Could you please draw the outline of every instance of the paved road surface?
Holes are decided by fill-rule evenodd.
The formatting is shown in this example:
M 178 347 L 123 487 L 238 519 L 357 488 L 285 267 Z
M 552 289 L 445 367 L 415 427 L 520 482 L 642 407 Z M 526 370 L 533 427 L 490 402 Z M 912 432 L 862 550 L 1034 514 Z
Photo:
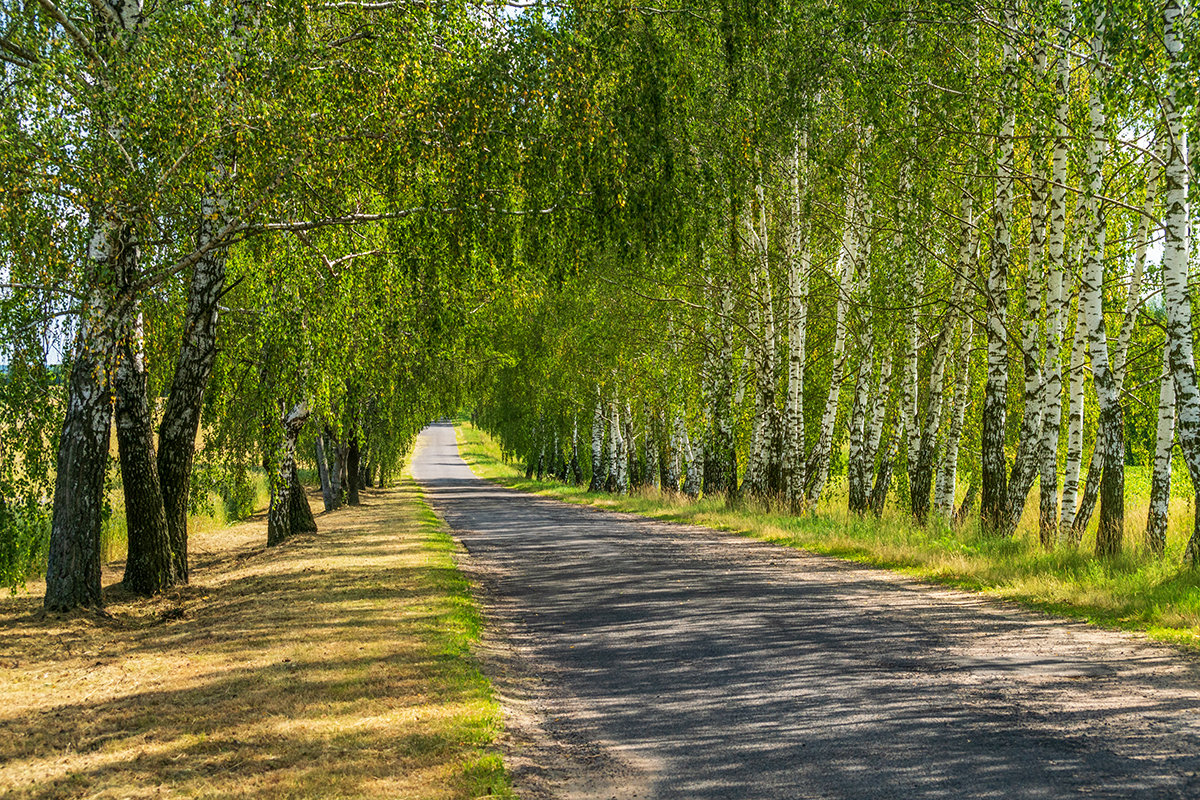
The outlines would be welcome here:
M 492 605 L 527 656 L 524 669 L 536 670 L 545 695 L 558 697 L 546 728 L 565 743 L 558 755 L 569 763 L 547 779 L 552 793 L 563 797 L 714 798 L 921 798 L 1200 797 L 1200 670 L 1193 659 L 1139 638 L 1046 618 L 953 591 L 927 587 L 901 577 L 738 537 L 568 505 L 507 490 L 477 479 L 458 456 L 452 427 L 440 423 L 423 432 L 413 473 L 468 550 Z M 614 772 L 611 784 L 582 779 L 589 772 Z

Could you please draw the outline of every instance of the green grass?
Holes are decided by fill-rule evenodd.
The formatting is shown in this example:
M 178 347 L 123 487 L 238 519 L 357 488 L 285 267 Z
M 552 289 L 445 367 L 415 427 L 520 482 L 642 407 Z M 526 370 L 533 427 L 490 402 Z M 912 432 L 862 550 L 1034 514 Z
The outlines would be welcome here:
M 1167 555 L 1163 559 L 1151 557 L 1138 545 L 1148 503 L 1136 496 L 1127 501 L 1127 551 L 1118 558 L 1100 561 L 1089 554 L 1095 530 L 1086 535 L 1080 550 L 1062 548 L 1046 553 L 1036 541 L 1037 492 L 1032 492 L 1022 525 L 1012 540 L 983 537 L 974 526 L 954 531 L 941 521 L 918 527 L 904 512 L 888 508 L 881 519 L 861 518 L 846 512 L 844 500 L 834 493 L 813 513 L 798 517 L 753 502 L 729 509 L 722 498 L 695 500 L 650 489 L 623 496 L 589 493 L 583 488 L 547 481 L 526 480 L 522 471 L 502 459 L 498 445 L 468 422 L 457 423 L 461 454 L 479 476 L 507 486 L 570 502 L 633 513 L 657 519 L 705 526 L 900 572 L 922 580 L 966 589 L 1062 616 L 1082 619 L 1110 628 L 1141 631 L 1157 639 L 1200 650 L 1200 571 L 1181 567 L 1180 558 L 1190 529 L 1191 511 L 1188 498 L 1173 495 Z M 1147 483 L 1139 473 L 1135 480 Z
M 502 715 L 490 682 L 478 667 L 474 655 L 484 628 L 484 620 L 470 593 L 469 582 L 456 566 L 453 555 L 457 545 L 445 526 L 428 505 L 421 490 L 406 469 L 404 479 L 413 486 L 416 501 L 414 519 L 422 535 L 428 558 L 423 576 L 431 595 L 439 599 L 427 620 L 426 631 L 437 657 L 431 664 L 428 679 L 433 690 L 454 700 L 470 711 L 451 719 L 450 739 L 472 748 L 462 761 L 460 780 L 470 797 L 515 798 L 502 759 L 491 748 L 503 730 Z

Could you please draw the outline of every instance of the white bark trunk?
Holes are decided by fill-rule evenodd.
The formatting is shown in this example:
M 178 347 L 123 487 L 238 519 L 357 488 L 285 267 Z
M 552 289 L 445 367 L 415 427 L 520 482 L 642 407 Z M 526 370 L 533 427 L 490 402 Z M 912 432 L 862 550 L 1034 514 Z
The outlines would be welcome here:
M 1183 42 L 1178 29 L 1184 14 L 1182 0 L 1166 0 L 1164 10 L 1164 44 L 1170 63 L 1167 85 L 1161 100 L 1167 124 L 1167 150 L 1164 169 L 1165 237 L 1163 262 L 1164 304 L 1166 308 L 1170 366 L 1175 380 L 1178 437 L 1193 485 L 1200 497 L 1200 390 L 1197 386 L 1193 349 L 1193 331 L 1190 302 L 1187 291 L 1189 247 L 1189 183 L 1187 134 L 1178 105 L 1179 93 L 1186 89 L 1189 78 L 1187 62 L 1183 55 Z M 1200 524 L 1195 524 L 1185 552 L 1185 560 L 1194 566 L 1200 561 Z M 1200 523 L 1200 503 L 1195 503 L 1196 523 Z
M 624 493 L 627 488 L 625 440 L 622 431 L 619 402 L 615 397 L 610 406 L 610 479 L 609 484 L 611 492 Z
M 885 353 L 878 386 L 874 394 L 873 401 L 867 425 L 866 446 L 865 460 L 868 466 L 868 485 L 870 485 L 873 475 L 876 458 L 878 454 L 885 421 L 887 405 L 891 395 L 892 387 L 893 364 L 894 360 L 892 351 L 890 347 Z
M 1070 99 L 1070 0 L 1065 0 L 1061 5 L 1058 43 L 1060 47 L 1056 60 L 1055 89 L 1057 100 L 1049 203 L 1046 349 L 1044 355 L 1044 398 L 1040 476 L 1039 535 L 1042 546 L 1049 550 L 1055 542 L 1058 524 L 1058 451 L 1061 426 L 1062 400 L 1061 346 L 1068 301 L 1065 282 L 1066 189 Z
M 1093 25 L 1092 54 L 1089 71 L 1091 86 L 1089 97 L 1089 112 L 1091 135 L 1087 150 L 1088 171 L 1086 192 L 1090 232 L 1083 272 L 1081 291 L 1081 305 L 1089 342 L 1094 384 L 1100 408 L 1100 422 L 1098 434 L 1104 446 L 1095 452 L 1101 460 L 1105 481 L 1110 488 L 1102 492 L 1101 516 L 1096 545 L 1098 555 L 1112 555 L 1120 550 L 1124 524 L 1123 499 L 1123 423 L 1116 383 L 1110 364 L 1108 338 L 1103 312 L 1103 285 L 1106 244 L 1106 214 L 1102 203 L 1104 159 L 1107 153 L 1107 120 L 1102 92 L 1107 79 L 1101 65 L 1104 57 L 1105 9 L 1098 7 Z M 1118 482 L 1121 486 L 1120 493 L 1112 489 Z
M 854 175 L 846 199 L 846 220 L 837 267 L 838 293 L 835 305 L 835 331 L 830 384 L 817 441 L 809 458 L 807 471 L 810 481 L 808 492 L 808 505 L 815 505 L 828 479 L 830 456 L 846 359 L 845 351 L 847 330 L 846 315 L 854 270 L 859 261 L 862 236 L 860 229 L 861 222 L 869 212 L 869 200 L 864 197 L 861 180 Z
M 958 457 L 967 406 L 970 394 L 970 358 L 974 328 L 972 318 L 965 317 L 958 350 L 955 359 L 958 371 L 955 382 L 952 404 L 953 415 L 949 424 L 937 474 L 934 505 L 937 512 L 947 520 L 952 520 L 956 490 Z
M 684 493 L 692 497 L 698 496 L 702 490 L 704 475 L 704 458 L 697 453 L 689 436 L 683 416 L 679 415 L 676 419 L 677 428 L 685 473 L 683 488 Z
M 1007 333 L 1008 273 L 1011 256 L 1011 224 L 1015 178 L 1014 169 L 1015 150 L 1014 146 L 1015 100 L 1018 93 L 1018 53 L 1006 34 L 1003 45 L 1004 76 L 1001 121 L 996 147 L 996 190 L 991 258 L 986 287 L 987 314 L 986 321 L 988 364 L 982 423 L 981 455 L 982 459 L 981 525 L 984 532 L 1003 533 L 1003 518 L 1007 505 L 1007 477 L 1005 449 L 1008 379 Z M 1005 10 L 1005 29 L 1017 30 L 1016 12 L 1010 7 Z
M 961 271 L 956 277 L 952 289 L 950 305 L 938 336 L 930 368 L 928 398 L 928 406 L 922 426 L 917 462 L 911 472 L 910 495 L 912 512 L 922 524 L 928 516 L 931 485 L 934 481 L 933 473 L 937 436 L 942 423 L 943 410 L 945 403 L 945 369 L 953 343 L 960 309 L 965 299 L 966 273 Z
M 860 358 L 855 385 L 855 394 L 849 422 L 849 447 L 847 467 L 848 495 L 849 510 L 856 513 L 864 513 L 868 506 L 870 482 L 873 472 L 873 461 L 869 468 L 864 453 L 868 396 L 871 390 L 872 357 L 873 349 L 870 333 L 868 331 L 860 348 Z
M 1169 349 L 1164 347 L 1158 414 L 1155 455 L 1152 475 L 1149 507 L 1145 533 L 1147 548 L 1154 554 L 1160 556 L 1164 553 L 1169 512 L 1171 465 L 1176 412 L 1175 384 L 1170 365 Z
M 588 492 L 598 492 L 603 490 L 606 476 L 606 471 L 603 459 L 605 432 L 605 422 L 603 404 L 600 387 L 597 385 L 597 398 L 593 418 L 591 437 L 591 479 L 589 483 Z
M 1008 512 L 1005 535 L 1013 535 L 1022 516 L 1028 494 L 1038 473 L 1040 448 L 1042 444 L 1044 403 L 1044 372 L 1040 355 L 1040 330 L 1047 324 L 1042 311 L 1042 296 L 1045 290 L 1044 261 L 1046 253 L 1047 184 L 1043 157 L 1035 156 L 1030 185 L 1030 227 L 1024 314 L 1021 327 L 1024 380 L 1022 424 L 1008 489 Z M 1047 72 L 1047 57 L 1043 31 L 1035 27 L 1034 38 L 1039 42 L 1035 56 L 1036 75 L 1043 79 Z M 1036 140 L 1030 147 L 1036 152 L 1042 152 L 1041 142 Z
M 753 246 L 754 262 L 752 302 L 758 329 L 753 353 L 755 372 L 755 422 L 747 471 L 747 490 L 753 494 L 764 495 L 770 491 L 775 447 L 779 432 L 779 416 L 775 401 L 776 361 L 778 343 L 768 258 L 769 249 L 766 207 L 762 182 L 755 186 L 757 213 L 751 213 L 748 228 Z
M 1083 447 L 1083 428 L 1084 392 L 1086 376 L 1085 358 L 1087 345 L 1086 326 L 1083 320 L 1084 313 L 1081 309 L 1076 316 L 1075 330 L 1070 354 L 1068 403 L 1067 410 L 1067 435 L 1062 497 L 1062 508 L 1060 516 L 1060 541 L 1067 541 L 1070 537 L 1076 513 Z
M 1140 309 L 1143 303 L 1142 286 L 1150 233 L 1150 223 L 1153 218 L 1157 184 L 1160 170 L 1152 159 L 1147 169 L 1147 183 L 1135 247 L 1135 257 L 1127 293 L 1122 324 L 1112 355 L 1112 365 L 1118 396 L 1123 389 L 1126 376 L 1128 352 Z
M 798 511 L 803 504 L 805 431 L 803 399 L 806 359 L 806 341 L 810 264 L 811 258 L 808 245 L 803 192 L 805 188 L 801 178 L 801 151 L 807 156 L 808 137 L 806 131 L 799 137 L 793 156 L 791 182 L 791 216 L 788 243 L 788 369 L 787 400 L 784 427 L 784 477 L 786 498 L 793 510 Z
M 909 260 L 905 271 L 912 282 L 903 288 L 909 295 L 909 307 L 905 312 L 901 375 L 902 379 L 901 414 L 906 452 L 907 469 L 910 487 L 919 452 L 921 431 L 919 406 L 918 371 L 918 342 L 917 307 L 923 292 L 923 271 Z M 902 208 L 906 209 L 908 189 L 907 166 L 901 170 L 900 195 Z M 903 238 L 898 237 L 896 245 L 900 249 L 906 247 Z
M 682 415 L 677 411 L 673 416 L 669 417 L 670 431 L 668 438 L 668 444 L 664 466 L 664 474 L 663 489 L 679 492 L 682 473 L 682 438 L 679 432 L 683 424 Z

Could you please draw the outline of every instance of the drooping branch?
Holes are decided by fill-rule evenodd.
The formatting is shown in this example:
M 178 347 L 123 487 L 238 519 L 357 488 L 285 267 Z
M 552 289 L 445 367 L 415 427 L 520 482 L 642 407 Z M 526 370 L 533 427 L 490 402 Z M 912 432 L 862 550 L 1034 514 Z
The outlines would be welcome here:
M 100 70 L 106 70 L 107 66 L 102 58 L 92 45 L 88 38 L 57 6 L 52 0 L 38 0 L 39 5 L 62 27 L 81 50 Z

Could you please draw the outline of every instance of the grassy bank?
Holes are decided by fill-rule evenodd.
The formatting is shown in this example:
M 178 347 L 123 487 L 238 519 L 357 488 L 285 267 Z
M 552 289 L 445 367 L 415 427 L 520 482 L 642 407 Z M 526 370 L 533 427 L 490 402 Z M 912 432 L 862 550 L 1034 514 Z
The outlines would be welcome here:
M 1134 546 L 1119 558 L 1102 563 L 1091 556 L 1087 538 L 1080 550 L 1062 549 L 1047 553 L 1040 548 L 1030 522 L 1037 512 L 1028 513 L 1025 525 L 1011 541 L 981 537 L 975 529 L 952 531 L 940 522 L 918 527 L 904 513 L 888 511 L 880 520 L 849 515 L 843 504 L 827 503 L 816 514 L 800 518 L 762 507 L 727 508 L 723 499 L 692 499 L 645 489 L 628 496 L 588 493 L 583 489 L 550 481 L 527 480 L 516 466 L 503 462 L 498 446 L 484 433 L 463 422 L 457 427 L 462 455 L 479 475 L 504 485 L 572 502 L 735 532 L 784 545 L 904 572 L 920 579 L 977 591 L 1060 615 L 1088 620 L 1108 627 L 1144 631 L 1152 637 L 1200 650 L 1200 573 L 1181 567 L 1179 560 L 1192 514 L 1184 499 L 1173 499 L 1168 557 L 1152 559 Z M 1130 525 L 1128 542 L 1139 541 Z M 1036 509 L 1036 492 L 1029 507 Z
M 255 798 L 440 798 L 513 797 L 502 762 L 491 746 L 502 725 L 497 704 L 470 654 L 482 623 L 452 558 L 453 542 L 407 476 L 396 488 L 364 492 L 364 505 L 317 516 L 320 532 L 267 550 L 262 517 L 193 534 L 193 583 L 152 602 L 128 596 L 117 586 L 120 564 L 106 568 L 110 618 L 84 613 L 51 617 L 40 613 L 41 586 L 35 582 L 16 597 L 0 599 L 0 728 L 0 796 L 15 798 L 193 796 Z

